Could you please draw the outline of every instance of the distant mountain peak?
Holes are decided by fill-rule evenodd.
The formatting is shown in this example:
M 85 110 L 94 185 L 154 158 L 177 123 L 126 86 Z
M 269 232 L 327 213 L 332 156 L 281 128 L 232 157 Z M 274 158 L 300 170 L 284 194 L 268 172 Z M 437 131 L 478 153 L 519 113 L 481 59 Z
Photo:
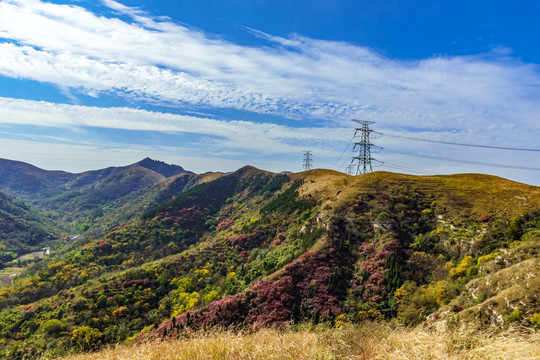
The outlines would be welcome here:
M 180 174 L 195 174 L 192 172 L 186 170 L 180 166 L 166 163 L 162 161 L 156 160 L 147 157 L 135 164 L 156 172 L 168 178 Z
M 233 173 L 241 176 L 243 175 L 255 173 L 260 173 L 271 174 L 273 173 L 263 170 L 262 170 L 250 165 L 246 165 L 239 169 L 233 172 Z

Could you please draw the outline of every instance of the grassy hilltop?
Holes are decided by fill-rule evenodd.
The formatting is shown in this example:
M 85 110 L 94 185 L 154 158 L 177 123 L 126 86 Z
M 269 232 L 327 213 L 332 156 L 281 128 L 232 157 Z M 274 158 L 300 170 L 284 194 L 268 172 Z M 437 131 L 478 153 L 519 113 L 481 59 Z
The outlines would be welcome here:
M 540 266 L 540 188 L 491 176 L 474 174 L 421 177 L 380 172 L 354 177 L 324 169 L 294 174 L 273 174 L 247 166 L 231 174 L 215 174 L 181 180 L 176 193 L 171 193 L 176 177 L 150 185 L 152 202 L 146 200 L 144 188 L 129 195 L 134 203 L 158 205 L 137 207 L 144 210 L 100 235 L 58 248 L 51 257 L 37 263 L 9 287 L 0 287 L 0 354 L 7 358 L 50 357 L 92 351 L 118 343 L 135 343 L 129 347 L 101 353 L 102 358 L 134 358 L 124 354 L 145 354 L 148 359 L 185 352 L 186 358 L 260 358 L 265 353 L 280 358 L 339 358 L 404 358 L 425 357 L 433 350 L 434 358 L 490 358 L 494 346 L 504 348 L 503 355 L 521 349 L 533 358 L 538 352 L 536 329 L 540 326 L 540 285 L 536 276 Z

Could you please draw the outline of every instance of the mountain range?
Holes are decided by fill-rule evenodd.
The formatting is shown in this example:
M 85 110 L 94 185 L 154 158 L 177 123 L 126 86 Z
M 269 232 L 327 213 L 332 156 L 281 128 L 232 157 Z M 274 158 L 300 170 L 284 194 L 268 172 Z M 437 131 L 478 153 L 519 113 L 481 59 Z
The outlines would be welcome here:
M 535 275 L 540 271 L 540 188 L 487 175 L 473 174 L 422 177 L 384 172 L 356 176 L 320 169 L 297 173 L 275 174 L 247 166 L 229 174 L 218 173 L 194 174 L 178 166 L 145 159 L 136 164 L 76 174 L 45 171 L 24 163 L 0 160 L 0 190 L 5 192 L 2 219 L 17 215 L 26 221 L 21 234 L 42 230 L 35 245 L 51 247 L 50 254 L 30 264 L 10 285 L 0 287 L 0 354 L 6 358 L 34 358 L 41 355 L 59 356 L 78 351 L 89 351 L 120 342 L 165 339 L 216 326 L 253 330 L 262 327 L 293 323 L 336 324 L 370 321 L 395 321 L 407 326 L 433 326 L 461 321 L 473 327 L 505 328 L 512 324 L 533 328 L 540 325 L 540 284 Z M 30 250 L 2 235 L 0 242 L 18 256 Z M 8 256 L 2 266 L 13 266 Z
M 61 171 L 48 171 L 23 162 L 4 159 L 0 159 L 0 170 L 2 175 L 0 179 L 0 191 L 7 192 L 34 203 L 39 204 L 44 200 L 78 190 L 82 192 L 100 191 L 106 193 L 105 198 L 118 198 L 128 193 L 171 177 L 181 174 L 193 175 L 193 173 L 185 170 L 180 166 L 167 164 L 162 162 L 146 158 L 136 163 L 122 167 L 111 167 L 98 170 L 82 172 L 77 174 Z M 119 195 L 114 192 L 121 189 Z
M 127 204 L 133 207 L 134 195 L 139 191 L 144 190 L 144 194 L 138 194 L 146 198 L 152 198 L 153 189 L 149 188 L 153 186 L 160 188 L 154 192 L 159 192 L 162 197 L 167 191 L 161 187 L 169 187 L 172 194 L 181 191 L 191 177 L 195 174 L 176 165 L 170 165 L 163 162 L 146 158 L 136 163 L 122 167 L 112 167 L 75 174 L 61 171 L 50 171 L 41 169 L 26 163 L 4 159 L 0 159 L 0 191 L 16 196 L 41 210 L 54 212 L 60 219 L 64 230 L 70 232 L 84 232 L 91 228 L 101 227 L 105 225 L 111 225 L 107 222 L 112 216 L 103 219 L 103 211 L 111 208 L 123 208 Z M 121 215 L 126 215 L 124 210 Z

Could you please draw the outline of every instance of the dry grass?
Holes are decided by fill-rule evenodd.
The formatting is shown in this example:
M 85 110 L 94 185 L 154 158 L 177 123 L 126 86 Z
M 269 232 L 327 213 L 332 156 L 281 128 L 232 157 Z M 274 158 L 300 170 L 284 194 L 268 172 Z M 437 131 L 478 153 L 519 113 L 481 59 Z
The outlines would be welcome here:
M 157 343 L 128 346 L 120 345 L 115 348 L 91 354 L 71 356 L 64 360 L 128 360 L 217 359 L 299 359 L 362 359 L 398 359 L 402 360 L 417 359 L 540 359 L 540 334 L 509 331 L 496 335 L 474 332 L 431 332 L 419 329 L 390 329 L 388 325 L 368 324 L 360 326 L 348 326 L 338 329 L 309 329 L 293 331 L 283 331 L 272 329 L 264 329 L 252 334 L 240 334 L 227 331 L 215 331 L 198 334 L 190 338 Z
M 352 176 L 329 170 L 317 169 L 290 175 L 294 179 L 305 179 L 304 183 L 298 192 L 302 195 L 311 195 L 322 201 L 321 209 L 337 208 L 341 204 L 346 203 L 350 204 L 351 200 L 366 192 L 372 192 L 374 188 L 384 189 L 388 191 L 396 187 L 406 186 L 418 189 L 423 192 L 436 195 L 438 205 L 445 209 L 446 217 L 462 217 L 464 212 L 474 219 L 484 214 L 491 214 L 497 218 L 501 217 L 506 219 L 510 216 L 518 215 L 537 209 L 540 205 L 540 187 L 515 182 L 494 176 L 478 174 L 465 174 L 430 176 L 418 176 L 392 173 L 382 171 L 356 176 Z

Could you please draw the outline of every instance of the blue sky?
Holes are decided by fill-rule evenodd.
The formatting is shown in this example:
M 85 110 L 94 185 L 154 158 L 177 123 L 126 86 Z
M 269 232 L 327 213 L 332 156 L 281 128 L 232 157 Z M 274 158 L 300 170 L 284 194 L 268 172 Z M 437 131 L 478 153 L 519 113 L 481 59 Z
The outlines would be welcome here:
M 533 1 L 364 1 L 319 0 L 137 1 L 92 0 L 68 1 L 0 0 L 0 157 L 25 161 L 47 169 L 60 169 L 75 172 L 136 162 L 147 156 L 183 166 L 191 171 L 231 171 L 248 164 L 272 171 L 301 171 L 303 149 L 314 152 L 314 166 L 342 171 L 350 163 L 354 129 L 352 118 L 376 121 L 372 128 L 384 134 L 372 141 L 384 149 L 373 156 L 378 160 L 375 169 L 419 174 L 488 173 L 540 186 L 540 151 L 515 151 L 457 146 L 411 140 L 404 137 L 493 146 L 540 149 L 540 27 L 535 23 L 540 16 L 540 3 Z

